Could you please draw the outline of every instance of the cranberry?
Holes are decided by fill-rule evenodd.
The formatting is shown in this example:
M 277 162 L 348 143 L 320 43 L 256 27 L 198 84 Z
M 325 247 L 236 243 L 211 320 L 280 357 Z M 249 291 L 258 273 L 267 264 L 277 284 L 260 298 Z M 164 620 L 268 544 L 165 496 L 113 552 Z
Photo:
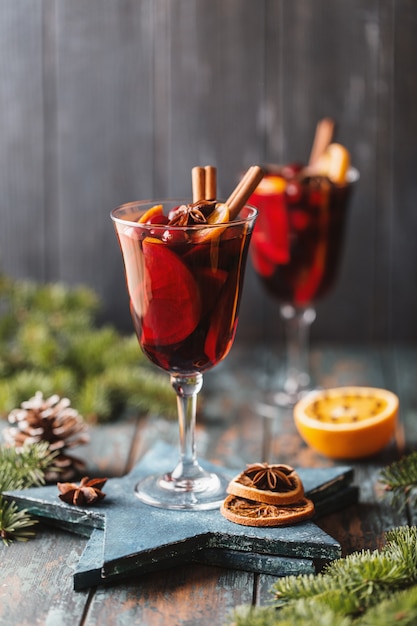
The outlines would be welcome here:
M 285 165 L 282 169 L 281 174 L 288 180 L 289 180 L 297 176 L 303 168 L 303 167 L 300 163 L 296 162 Z
M 161 224 L 168 224 L 168 220 L 169 221 L 168 217 L 162 214 L 158 214 L 153 216 L 146 222 L 149 224 L 156 224 L 154 225 Z
M 168 229 L 163 232 L 162 239 L 165 243 L 182 244 L 187 242 L 189 238 L 188 234 L 184 230 L 176 229 Z
M 287 184 L 285 192 L 287 199 L 290 204 L 294 204 L 300 201 L 303 195 L 303 187 L 300 182 L 295 180 L 290 180 Z
M 162 226 L 167 224 L 168 222 L 168 218 L 161 214 L 157 214 L 159 215 L 152 216 L 147 223 L 149 225 Z M 149 230 L 149 234 L 157 238 L 161 238 L 162 233 L 162 229 L 158 229 L 154 228 L 156 229 L 151 229 Z

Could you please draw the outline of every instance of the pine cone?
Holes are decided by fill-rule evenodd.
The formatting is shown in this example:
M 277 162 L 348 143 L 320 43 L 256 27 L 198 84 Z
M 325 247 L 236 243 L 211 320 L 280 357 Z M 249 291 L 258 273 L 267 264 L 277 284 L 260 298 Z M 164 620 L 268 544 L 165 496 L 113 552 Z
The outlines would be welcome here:
M 57 451 L 58 453 L 54 460 L 54 465 L 59 471 L 52 469 L 47 472 L 45 478 L 48 482 L 65 481 L 70 479 L 85 469 L 85 462 L 67 453 L 68 449 L 87 443 L 89 439 L 87 432 L 87 426 L 82 418 L 75 409 L 70 407 L 70 400 L 66 398 L 61 398 L 56 394 L 44 400 L 42 392 L 38 391 L 33 397 L 22 403 L 20 408 L 13 409 L 8 416 L 9 423 L 14 425 L 2 431 L 7 445 L 13 446 L 19 449 L 26 443 L 32 443 L 47 441 L 51 452 Z

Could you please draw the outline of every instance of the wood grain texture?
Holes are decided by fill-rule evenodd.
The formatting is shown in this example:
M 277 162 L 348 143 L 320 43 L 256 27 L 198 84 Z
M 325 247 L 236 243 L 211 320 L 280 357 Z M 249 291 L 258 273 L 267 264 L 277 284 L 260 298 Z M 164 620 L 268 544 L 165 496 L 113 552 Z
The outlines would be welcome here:
M 210 163 L 218 167 L 219 195 L 227 196 L 246 167 L 255 162 L 307 160 L 317 119 L 328 114 L 337 120 L 337 139 L 348 146 L 361 177 L 352 201 L 339 280 L 333 292 L 317 304 L 319 314 L 312 330 L 313 340 L 371 341 L 388 339 L 417 340 L 417 327 L 414 323 L 417 301 L 409 287 L 416 279 L 415 227 L 416 163 L 415 133 L 417 125 L 415 71 L 417 6 L 412 0 L 316 0 L 273 1 L 223 0 L 120 0 L 62 0 L 20 1 L 0 0 L 0 185 L 1 189 L 0 268 L 12 276 L 90 284 L 103 299 L 103 318 L 131 331 L 131 327 L 121 259 L 109 217 L 111 208 L 126 201 L 153 196 L 181 195 L 191 192 L 191 166 Z M 265 295 L 249 263 L 241 311 L 237 341 L 282 339 L 277 304 Z
M 411 336 L 415 337 L 415 322 L 417 311 L 417 304 L 411 295 L 409 286 L 410 272 L 417 267 L 416 247 L 411 243 L 417 228 L 415 206 L 415 187 L 407 182 L 415 178 L 414 173 L 417 163 L 417 150 L 416 141 L 409 141 L 407 137 L 417 137 L 417 117 L 414 104 L 417 97 L 417 85 L 410 72 L 406 68 L 411 59 L 415 59 L 417 54 L 417 44 L 415 34 L 417 26 L 417 15 L 414 2 L 407 0 L 399 4 L 395 4 L 394 36 L 396 47 L 392 95 L 392 108 L 393 116 L 391 153 L 392 158 L 393 182 L 392 196 L 393 200 L 391 225 L 392 241 L 390 256 L 392 272 L 392 313 L 390 335 L 405 341 Z
M 165 575 L 153 573 L 141 578 L 132 578 L 129 584 L 109 589 L 98 589 L 87 613 L 86 625 L 96 624 L 126 626 L 135 622 L 153 626 L 197 624 L 222 624 L 233 608 L 239 604 L 251 604 L 254 574 L 224 570 L 220 568 L 196 565 L 192 567 L 180 567 L 166 571 Z
M 43 526 L 37 532 L 37 537 L 26 544 L 17 543 L 9 548 L 0 545 L 1 558 L 0 575 L 0 623 L 24 626 L 30 624 L 59 624 L 63 626 L 71 626 L 81 623 L 88 592 L 74 593 L 72 587 L 72 569 L 81 555 L 86 540 L 68 533 Z
M 18 277 L 33 276 L 42 280 L 45 275 L 45 220 L 44 205 L 45 193 L 44 160 L 44 133 L 43 66 L 42 5 L 35 0 L 24 3 L 1 0 L 0 5 L 0 125 L 1 129 L 0 150 L 0 187 L 1 191 L 0 264 L 2 270 Z

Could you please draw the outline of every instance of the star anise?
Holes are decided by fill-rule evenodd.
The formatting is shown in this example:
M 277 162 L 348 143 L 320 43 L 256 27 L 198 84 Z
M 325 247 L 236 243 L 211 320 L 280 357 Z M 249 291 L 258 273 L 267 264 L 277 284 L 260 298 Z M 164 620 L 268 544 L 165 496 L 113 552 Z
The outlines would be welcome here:
M 105 495 L 102 490 L 108 478 L 101 478 L 91 479 L 88 477 L 83 477 L 79 485 L 72 483 L 56 483 L 60 492 L 59 498 L 69 504 L 81 506 L 86 505 L 91 505 L 96 502 L 103 499 Z
M 210 214 L 215 205 L 215 201 L 199 201 L 194 203 L 180 206 L 173 211 L 170 217 L 169 226 L 185 226 L 189 225 L 202 224 L 207 222 L 206 216 Z
M 244 473 L 250 480 L 251 485 L 259 489 L 275 491 L 287 491 L 293 489 L 293 483 L 290 477 L 286 472 L 287 470 L 283 466 L 277 465 L 270 465 L 266 463 L 256 463 L 248 466 Z

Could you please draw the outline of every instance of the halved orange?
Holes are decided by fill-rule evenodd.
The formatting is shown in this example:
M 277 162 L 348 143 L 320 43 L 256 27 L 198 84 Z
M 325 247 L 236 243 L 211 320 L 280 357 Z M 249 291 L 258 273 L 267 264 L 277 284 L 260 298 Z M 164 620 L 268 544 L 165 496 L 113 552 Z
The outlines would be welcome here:
M 299 433 L 306 443 L 321 454 L 334 459 L 352 459 L 368 457 L 380 451 L 387 445 L 394 435 L 399 406 L 399 401 L 397 395 L 385 389 L 357 386 L 348 386 L 310 392 L 294 406 L 294 420 Z

